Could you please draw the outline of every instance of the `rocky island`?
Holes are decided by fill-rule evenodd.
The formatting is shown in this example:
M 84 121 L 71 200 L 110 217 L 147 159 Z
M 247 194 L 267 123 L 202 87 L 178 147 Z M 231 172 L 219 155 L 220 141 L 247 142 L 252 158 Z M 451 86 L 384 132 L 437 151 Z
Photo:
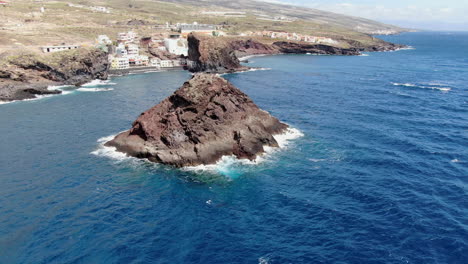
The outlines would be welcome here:
M 173 94 L 152 108 L 141 114 L 133 124 L 131 129 L 120 134 L 105 144 L 134 157 L 145 158 L 153 162 L 171 165 L 176 167 L 191 166 L 216 163 L 222 156 L 233 155 L 238 158 L 252 160 L 265 151 L 263 146 L 278 147 L 278 143 L 273 136 L 285 132 L 288 126 L 261 109 L 245 94 L 226 80 L 214 74 L 200 73 L 195 75 Z

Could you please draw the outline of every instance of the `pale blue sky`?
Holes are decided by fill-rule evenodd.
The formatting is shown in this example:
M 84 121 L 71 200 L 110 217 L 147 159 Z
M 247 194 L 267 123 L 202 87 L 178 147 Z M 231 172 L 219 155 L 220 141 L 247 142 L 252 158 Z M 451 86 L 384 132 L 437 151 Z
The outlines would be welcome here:
M 286 3 L 306 6 L 334 12 L 363 17 L 389 23 L 397 24 L 401 26 L 437 30 L 463 30 L 468 31 L 468 0 L 382 0 L 378 1 L 366 0 L 265 0 L 265 1 Z

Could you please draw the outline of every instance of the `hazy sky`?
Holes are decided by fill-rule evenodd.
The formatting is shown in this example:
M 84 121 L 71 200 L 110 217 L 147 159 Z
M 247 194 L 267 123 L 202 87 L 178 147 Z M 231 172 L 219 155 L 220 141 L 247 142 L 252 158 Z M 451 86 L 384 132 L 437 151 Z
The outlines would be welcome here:
M 265 0 L 272 2 L 280 2 L 306 6 L 334 12 L 363 17 L 388 23 L 391 23 L 403 26 L 423 29 L 442 30 L 463 30 L 468 31 L 468 0 L 373 0 Z

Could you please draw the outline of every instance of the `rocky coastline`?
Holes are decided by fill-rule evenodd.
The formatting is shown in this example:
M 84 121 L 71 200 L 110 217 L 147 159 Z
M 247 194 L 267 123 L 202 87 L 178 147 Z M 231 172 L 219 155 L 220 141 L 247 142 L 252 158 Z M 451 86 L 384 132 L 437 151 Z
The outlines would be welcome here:
M 51 90 L 47 87 L 65 85 L 78 86 L 96 79 L 106 80 L 110 74 L 117 75 L 125 75 L 132 71 L 119 71 L 113 72 L 109 71 L 109 65 L 106 52 L 96 49 L 80 49 L 47 56 L 25 54 L 1 60 L 0 63 L 0 101 L 12 101 L 36 98 L 39 95 L 60 94 L 61 90 Z M 340 55 L 347 56 L 358 55 L 362 52 L 375 52 L 392 51 L 407 47 L 405 46 L 391 43 L 376 39 L 374 45 L 365 45 L 357 41 L 346 40 L 351 48 L 342 48 L 328 45 L 291 41 L 285 41 L 267 42 L 261 39 L 237 37 L 212 37 L 196 34 L 189 34 L 188 39 L 189 50 L 187 59 L 192 62 L 186 68 L 192 72 L 223 73 L 229 73 L 245 71 L 251 69 L 241 64 L 240 58 L 259 55 L 297 54 Z M 150 49 L 148 52 L 161 55 L 157 49 Z M 134 72 L 142 72 L 146 69 L 139 69 Z
M 153 162 L 165 164 L 178 167 L 214 164 L 224 156 L 234 156 L 240 159 L 254 160 L 258 155 L 265 152 L 265 146 L 274 147 L 279 147 L 278 143 L 273 136 L 286 132 L 288 126 L 261 109 L 244 93 L 224 79 L 215 74 L 198 73 L 170 96 L 157 105 L 141 114 L 133 124 L 131 129 L 120 134 L 104 145 L 111 147 L 115 147 L 118 151 L 134 157 L 147 159 Z
M 243 39 L 227 37 L 216 38 L 195 34 L 190 34 L 188 38 L 189 48 L 189 54 L 188 59 L 193 62 L 187 69 L 192 72 L 227 73 L 246 71 L 250 67 L 243 66 L 240 62 L 240 58 L 251 56 L 264 55 L 291 54 L 339 55 L 344 56 L 354 56 L 359 55 L 363 52 L 375 52 L 392 51 L 407 47 L 408 46 L 396 44 L 378 40 L 376 45 L 365 45 L 359 42 L 351 41 L 349 43 L 350 48 L 343 48 L 329 45 L 319 44 L 312 44 L 303 42 L 291 41 L 279 41 L 271 43 L 265 43 L 260 40 L 251 38 Z
M 49 90 L 48 87 L 53 86 L 64 85 L 79 86 L 96 79 L 104 80 L 108 78 L 109 63 L 106 52 L 96 49 L 83 49 L 79 50 L 67 51 L 58 54 L 54 54 L 46 57 L 42 57 L 34 54 L 24 54 L 7 58 L 0 70 L 0 100 L 5 102 L 19 100 L 32 99 L 40 95 L 60 94 L 61 90 Z

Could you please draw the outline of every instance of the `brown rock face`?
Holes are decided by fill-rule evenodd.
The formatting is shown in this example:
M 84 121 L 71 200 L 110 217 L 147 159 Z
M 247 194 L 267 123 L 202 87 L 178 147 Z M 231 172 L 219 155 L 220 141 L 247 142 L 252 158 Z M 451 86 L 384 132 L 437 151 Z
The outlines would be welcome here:
M 94 49 L 78 49 L 74 50 L 61 52 L 42 57 L 28 54 L 17 56 L 7 62 L 5 66 L 0 67 L 0 101 L 22 100 L 32 98 L 39 94 L 51 94 L 60 93 L 60 91 L 51 91 L 47 90 L 47 86 L 52 85 L 74 85 L 78 86 L 95 79 L 107 79 L 109 66 L 107 53 L 103 51 Z
M 360 55 L 360 53 L 357 49 L 353 48 L 348 49 L 335 47 L 334 46 L 319 44 L 311 44 L 307 43 L 284 41 L 280 41 L 282 42 L 277 42 L 273 43 L 273 46 L 277 47 L 281 53 L 290 54 L 303 54 L 308 53 L 312 54 L 329 55 Z
M 118 135 L 105 145 L 116 147 L 118 151 L 140 158 L 147 158 L 151 161 L 180 167 L 185 166 L 194 166 L 202 164 L 215 164 L 223 155 L 234 155 L 238 158 L 254 160 L 257 155 L 264 152 L 264 146 L 279 147 L 273 135 L 283 133 L 288 126 L 257 107 L 253 101 L 245 94 L 224 79 L 213 74 L 204 73 L 196 75 L 173 94 L 154 107 L 141 114 L 139 118 L 134 122 L 131 129 Z
M 189 48 L 188 55 L 188 59 L 194 63 L 193 65 L 189 65 L 189 70 L 192 72 L 201 72 L 222 73 L 231 72 L 248 69 L 248 68 L 241 65 L 239 60 L 236 55 L 235 51 L 232 47 L 229 38 L 221 38 L 223 37 L 216 38 L 192 33 L 188 37 L 188 42 Z

